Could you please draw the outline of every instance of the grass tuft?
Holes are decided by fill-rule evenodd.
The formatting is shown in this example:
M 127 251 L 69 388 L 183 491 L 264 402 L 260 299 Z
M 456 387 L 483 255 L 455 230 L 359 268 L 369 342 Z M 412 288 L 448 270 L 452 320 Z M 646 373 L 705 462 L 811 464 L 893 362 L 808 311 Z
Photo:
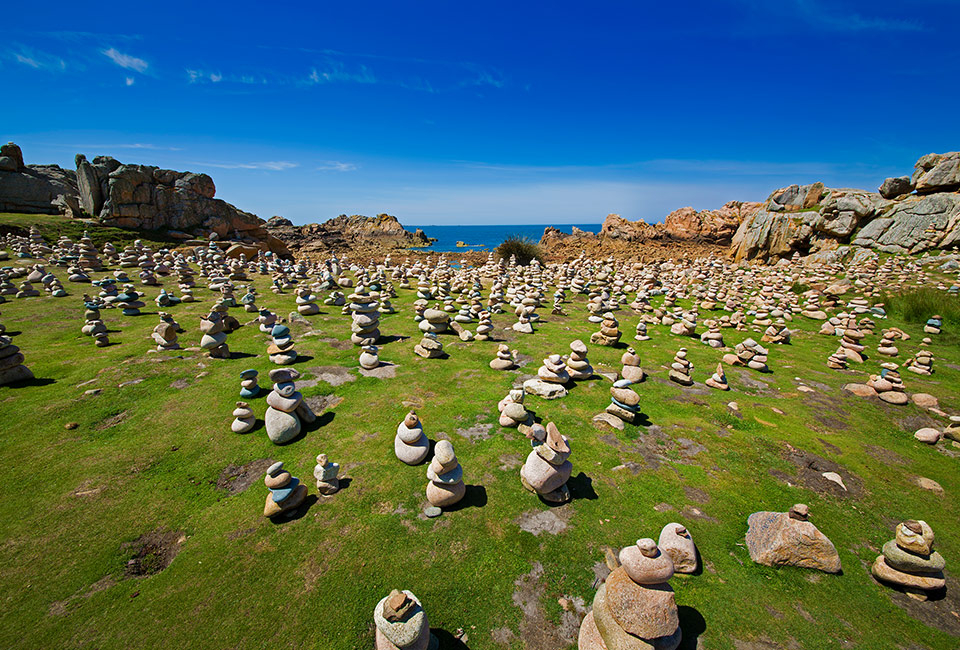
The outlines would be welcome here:
M 883 296 L 883 303 L 888 314 L 895 315 L 909 322 L 918 323 L 924 323 L 935 314 L 941 315 L 945 323 L 960 324 L 960 300 L 954 295 L 948 294 L 944 291 L 929 287 L 921 287 L 898 294 L 888 294 Z
M 541 264 L 545 263 L 544 256 L 537 243 L 528 237 L 516 235 L 510 235 L 495 249 L 495 253 L 498 258 L 508 260 L 512 256 L 516 257 L 517 264 L 524 266 L 529 265 L 533 259 L 537 259 Z

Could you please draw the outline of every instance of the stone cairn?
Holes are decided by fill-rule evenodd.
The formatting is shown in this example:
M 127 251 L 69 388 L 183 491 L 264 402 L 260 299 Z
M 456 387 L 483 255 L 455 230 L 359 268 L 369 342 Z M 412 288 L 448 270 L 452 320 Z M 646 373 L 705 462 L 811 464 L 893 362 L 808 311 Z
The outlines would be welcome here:
M 267 350 L 268 357 L 271 362 L 280 365 L 290 365 L 296 361 L 298 354 L 294 347 L 294 343 L 290 334 L 289 327 L 283 324 L 279 324 L 274 325 L 271 331 L 271 335 L 272 341 Z
M 152 340 L 157 344 L 157 351 L 179 350 L 180 346 L 178 342 L 178 333 L 179 327 L 169 314 L 163 312 L 159 312 L 161 321 L 154 329 L 151 335 Z
M 790 508 L 788 512 L 755 512 L 748 517 L 748 529 L 745 539 L 751 559 L 756 563 L 768 566 L 794 566 L 819 570 L 835 574 L 841 571 L 841 561 L 833 544 L 809 519 L 809 508 L 804 504 L 796 504 Z
M 700 339 L 701 343 L 707 345 L 712 348 L 720 348 L 724 346 L 723 336 L 718 321 L 711 319 L 704 323 L 709 330 L 700 335 Z
M 489 364 L 490 368 L 501 371 L 509 370 L 515 368 L 516 366 L 512 352 L 506 344 L 499 344 L 496 358 L 490 361 Z
M 12 384 L 13 383 L 33 379 L 34 375 L 30 369 L 23 365 L 25 358 L 18 346 L 14 345 L 12 341 L 9 337 L 0 335 L 0 385 Z
M 426 487 L 426 496 L 431 506 L 438 508 L 449 507 L 459 502 L 465 495 L 466 487 L 463 481 L 463 472 L 452 445 L 448 440 L 439 440 L 435 447 L 434 456 L 427 469 L 427 477 L 429 481 Z
M 371 345 L 366 345 L 361 348 L 361 352 L 359 358 L 359 363 L 360 367 L 366 370 L 372 370 L 379 367 L 380 363 L 377 346 Z
M 567 483 L 571 476 L 573 467 L 568 458 L 571 452 L 567 438 L 561 435 L 554 424 L 550 421 L 545 430 L 541 427 L 530 427 L 533 435 L 531 442 L 533 448 L 520 471 L 521 482 L 526 489 L 537 494 L 547 503 L 567 503 L 571 498 Z
M 298 436 L 302 427 L 301 421 L 310 424 L 316 420 L 316 416 L 310 407 L 303 399 L 301 393 L 297 391 L 294 382 L 300 377 L 300 373 L 294 369 L 288 368 L 280 368 L 269 371 L 269 377 L 273 384 L 272 390 L 267 396 L 266 400 L 268 407 L 264 418 L 266 431 L 269 438 L 274 444 L 282 444 L 290 441 Z
M 694 313 L 688 312 L 683 312 L 677 321 L 670 326 L 671 333 L 675 335 L 692 337 L 696 335 L 697 317 Z
M 444 332 L 448 329 L 450 319 L 449 314 L 441 309 L 437 305 L 433 308 L 427 308 L 422 312 L 423 319 L 418 322 L 418 327 L 422 332 L 436 334 Z
M 241 380 L 240 396 L 246 398 L 254 398 L 258 396 L 260 392 L 260 387 L 258 384 L 258 371 L 254 369 L 247 369 L 240 374 Z
M 857 322 L 854 317 L 850 317 L 844 330 L 840 345 L 844 348 L 848 360 L 861 364 L 864 360 L 863 352 L 865 348 L 858 342 L 864 338 L 866 334 L 860 330 Z
M 691 574 L 697 571 L 699 564 L 696 546 L 688 530 L 683 525 L 676 523 L 668 523 L 661 531 L 658 542 L 658 546 L 662 552 L 669 556 L 673 562 L 675 572 L 680 573 Z
M 512 329 L 518 333 L 533 334 L 534 330 L 533 326 L 535 311 L 535 307 L 521 304 L 517 306 L 515 312 L 519 320 L 512 325 Z
M 706 385 L 712 388 L 720 390 L 729 390 L 729 386 L 723 367 L 722 363 L 718 363 L 715 373 L 709 378 L 705 382 Z
M 398 459 L 409 465 L 418 465 L 427 457 L 429 450 L 429 440 L 423 432 L 422 425 L 415 411 L 410 411 L 398 426 L 395 441 L 395 453 Z
M 636 334 L 634 339 L 638 341 L 645 341 L 650 340 L 651 337 L 647 333 L 647 324 L 642 321 L 637 324 L 636 329 Z
M 920 375 L 929 375 L 933 373 L 933 355 L 929 350 L 921 349 L 907 362 L 907 370 Z
M 257 293 L 255 288 L 251 285 L 246 287 L 246 292 L 240 299 L 240 303 L 243 307 L 245 312 L 250 313 L 257 313 L 259 309 L 256 304 Z
M 269 490 L 264 509 L 264 516 L 270 518 L 277 517 L 281 515 L 289 516 L 293 515 L 295 510 L 302 504 L 307 494 L 307 487 L 283 468 L 283 461 L 272 464 L 267 470 L 264 482 Z
M 942 317 L 939 315 L 934 315 L 927 321 L 923 329 L 924 333 L 933 334 L 940 334 L 942 327 Z
M 105 323 L 101 320 L 100 308 L 103 304 L 84 294 L 84 302 L 85 310 L 84 315 L 85 323 L 81 330 L 83 334 L 94 337 L 94 344 L 98 347 L 105 347 L 109 345 L 109 340 Z M 0 327 L 0 334 L 4 333 L 2 327 Z
M 906 393 L 902 380 L 895 364 L 883 364 L 880 375 L 871 375 L 870 379 L 865 384 L 873 389 L 881 400 L 891 404 L 900 405 L 904 405 L 909 402 L 909 398 Z
M 686 348 L 680 348 L 676 354 L 671 366 L 669 373 L 669 379 L 674 382 L 684 386 L 689 386 L 694 384 L 691 374 L 694 366 L 687 358 L 687 352 Z
M 723 361 L 731 365 L 738 366 L 744 366 L 760 372 L 772 372 L 767 365 L 767 361 L 769 352 L 752 338 L 748 338 L 736 345 L 734 354 L 727 354 L 723 356 Z
M 566 370 L 570 379 L 576 381 L 585 380 L 592 377 L 594 371 L 592 366 L 587 358 L 587 346 L 579 339 L 573 341 L 570 345 L 571 352 L 566 361 Z
M 133 285 L 125 284 L 123 293 L 118 294 L 113 304 L 120 307 L 124 316 L 136 316 L 140 315 L 140 308 L 144 307 L 145 303 L 140 300 L 141 294 L 134 290 Z
M 331 462 L 326 454 L 321 453 L 316 458 L 316 464 L 314 468 L 313 475 L 317 482 L 317 489 L 321 495 L 330 495 L 336 493 L 340 488 L 340 484 L 338 476 L 340 468 L 340 464 Z
M 511 389 L 506 397 L 498 403 L 499 421 L 500 426 L 510 428 L 517 427 L 522 424 L 531 424 L 533 419 L 532 414 L 526 410 L 523 404 L 525 395 L 524 391 L 521 387 L 520 389 Z
M 242 434 L 250 431 L 256 426 L 256 419 L 254 413 L 247 402 L 237 401 L 233 413 L 234 419 L 232 423 L 231 428 L 234 433 Z
M 308 287 L 303 287 L 296 290 L 297 295 L 295 302 L 297 307 L 297 311 L 300 315 L 305 316 L 314 315 L 319 313 L 320 309 L 316 302 L 317 298 Z
M 263 333 L 267 334 L 271 334 L 274 326 L 277 322 L 277 316 L 269 310 L 265 308 L 260 309 L 257 321 L 259 330 Z
M 435 358 L 440 358 L 444 356 L 443 346 L 434 332 L 425 332 L 421 340 L 414 348 L 414 353 L 421 357 L 428 359 Z
M 604 416 L 608 415 L 628 424 L 634 424 L 639 408 L 639 395 L 631 388 L 632 382 L 626 379 L 616 380 L 610 390 L 611 396 L 611 403 L 606 407 L 605 412 L 594 418 L 595 422 L 598 418 L 621 430 L 623 426 Z
M 479 320 L 476 330 L 475 339 L 479 341 L 483 341 L 490 340 L 493 327 L 490 312 L 486 310 L 481 310 L 477 319 Z
M 838 349 L 828 357 L 826 365 L 830 368 L 836 370 L 844 370 L 848 368 L 847 356 L 843 347 L 838 347 Z
M 675 570 L 671 557 L 661 550 L 653 539 L 645 538 L 619 552 L 619 567 L 613 570 L 597 591 L 591 612 L 584 618 L 579 631 L 578 650 L 604 650 L 608 648 L 631 649 L 655 648 L 659 650 L 675 650 L 681 642 L 682 634 L 679 624 L 679 615 L 673 590 L 668 582 Z
M 600 331 L 592 334 L 590 340 L 592 344 L 609 347 L 613 347 L 619 342 L 621 335 L 618 321 L 612 312 L 607 311 L 603 315 L 603 319 L 601 323 Z
M 360 285 L 353 294 L 348 295 L 349 307 L 353 321 L 351 327 L 351 340 L 356 346 L 373 345 L 380 339 L 379 321 L 380 314 L 379 309 L 379 292 L 370 293 L 365 285 Z
M 882 548 L 882 554 L 877 557 L 871 569 L 872 574 L 882 582 L 899 588 L 918 600 L 926 600 L 930 592 L 944 589 L 946 585 L 943 570 L 945 566 L 945 559 L 937 552 L 932 550 L 934 534 L 930 526 L 924 521 L 908 520 L 897 525 L 895 539 L 885 543 Z
M 763 343 L 784 344 L 790 344 L 791 333 L 784 323 L 783 319 L 779 319 L 776 323 L 767 327 L 761 339 Z
M 199 329 L 203 335 L 200 342 L 200 347 L 208 352 L 208 355 L 212 358 L 225 359 L 230 359 L 230 351 L 226 341 L 227 337 L 222 314 L 214 310 L 209 313 L 206 317 L 201 318 Z
M 430 632 L 428 620 L 419 600 L 409 591 L 393 590 L 390 594 L 379 602 L 374 609 L 375 637 L 375 650 L 439 650 L 439 640 Z
M 346 304 L 346 297 L 344 293 L 340 291 L 333 291 L 324 299 L 323 303 L 328 306 L 332 306 L 341 307 Z
M 621 357 L 621 367 L 620 378 L 635 383 L 639 383 L 645 381 L 645 374 L 640 365 L 641 361 L 639 356 L 632 347 L 628 347 Z
M 895 357 L 900 353 L 896 345 L 896 341 L 898 337 L 895 329 L 891 328 L 882 330 L 881 339 L 878 345 L 877 353 L 881 355 L 891 357 Z

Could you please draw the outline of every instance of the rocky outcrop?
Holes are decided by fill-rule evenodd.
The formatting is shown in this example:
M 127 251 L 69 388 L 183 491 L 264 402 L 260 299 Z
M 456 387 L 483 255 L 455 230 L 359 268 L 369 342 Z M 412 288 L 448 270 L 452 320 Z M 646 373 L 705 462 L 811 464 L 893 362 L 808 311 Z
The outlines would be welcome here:
M 403 227 L 394 215 L 380 214 L 375 217 L 340 215 L 321 224 L 314 223 L 296 227 L 287 219 L 276 216 L 266 222 L 265 227 L 270 233 L 286 242 L 292 251 L 298 254 L 340 252 L 360 253 L 431 245 L 433 241 L 419 228 L 412 232 Z
M 685 207 L 670 213 L 664 220 L 663 228 L 669 237 L 682 240 L 696 240 L 726 245 L 730 243 L 740 224 L 745 218 L 752 215 L 762 208 L 763 203 L 731 201 L 716 210 L 695 211 L 692 207 Z
M 72 172 L 55 165 L 25 165 L 20 147 L 13 143 L 0 145 L 0 212 L 9 212 L 33 214 L 47 214 L 59 212 L 55 203 L 60 195 L 74 200 L 78 194 L 76 177 Z
M 935 249 L 952 248 L 960 244 L 960 152 L 925 155 L 917 161 L 912 177 L 887 178 L 876 193 L 864 190 L 824 188 L 820 183 L 779 189 L 770 195 L 760 210 L 744 219 L 733 238 L 731 253 L 736 260 L 785 257 L 797 252 L 804 254 L 835 249 L 845 243 L 891 253 L 916 253 Z

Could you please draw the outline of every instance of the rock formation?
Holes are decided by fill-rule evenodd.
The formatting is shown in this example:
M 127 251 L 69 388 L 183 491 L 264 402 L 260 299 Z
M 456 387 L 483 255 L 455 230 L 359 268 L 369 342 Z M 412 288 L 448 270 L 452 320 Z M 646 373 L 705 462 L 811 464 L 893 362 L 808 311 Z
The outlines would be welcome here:
M 25 165 L 20 147 L 11 142 L 0 146 L 0 212 L 7 212 L 37 214 L 55 214 L 59 212 L 57 201 L 58 197 L 63 196 L 67 202 L 74 203 L 78 197 L 77 178 L 72 171 L 63 169 L 56 165 Z
M 314 223 L 296 227 L 288 220 L 281 217 L 273 217 L 265 223 L 265 227 L 270 234 L 284 241 L 295 254 L 324 253 L 335 251 L 345 251 L 358 252 L 376 247 L 383 249 L 400 249 L 419 246 L 428 246 L 434 241 L 427 237 L 421 229 L 411 232 L 403 228 L 395 216 L 380 214 L 375 217 L 368 217 L 360 215 L 342 215 L 319 224 Z
M 745 538 L 751 559 L 755 562 L 769 566 L 793 566 L 816 569 L 829 573 L 839 573 L 841 569 L 840 558 L 833 544 L 809 519 L 809 508 L 803 504 L 796 504 L 787 512 L 757 512 L 750 515 L 748 519 L 749 528 Z

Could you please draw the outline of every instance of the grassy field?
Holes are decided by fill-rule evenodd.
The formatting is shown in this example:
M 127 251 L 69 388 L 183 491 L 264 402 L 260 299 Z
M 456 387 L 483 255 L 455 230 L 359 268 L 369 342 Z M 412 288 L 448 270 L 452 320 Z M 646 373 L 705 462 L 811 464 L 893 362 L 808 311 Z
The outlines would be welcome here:
M 871 359 L 847 372 L 830 371 L 824 363 L 839 341 L 816 334 L 819 323 L 797 318 L 792 345 L 771 349 L 771 375 L 729 368 L 730 393 L 702 386 L 723 353 L 650 325 L 652 340 L 635 344 L 650 377 L 638 387 L 645 423 L 617 433 L 595 430 L 590 419 L 609 403 L 609 380 L 599 377 L 577 384 L 564 400 L 546 401 L 530 395 L 527 406 L 571 439 L 574 501 L 551 509 L 522 488 L 517 472 L 530 447 L 522 434 L 498 427 L 496 403 L 548 353 L 568 353 L 570 341 L 593 333 L 581 295 L 565 306 L 570 316 L 552 316 L 547 306 L 535 336 L 504 332 L 514 317 L 494 315 L 498 339 L 506 338 L 528 363 L 516 372 L 491 371 L 497 341 L 462 343 L 453 335 L 440 335 L 450 358 L 425 361 L 412 353 L 419 336 L 412 310 L 414 291 L 399 290 L 396 315 L 383 315 L 381 360 L 396 365 L 394 378 L 361 377 L 346 318 L 334 307 L 291 327 L 301 356 L 299 389 L 325 414 L 302 438 L 282 447 L 271 444 L 261 424 L 246 436 L 229 431 L 242 369 L 257 368 L 268 389 L 267 337 L 249 325 L 228 336 L 231 360 L 212 360 L 197 352 L 150 353 L 158 288 L 147 288 L 148 306 L 139 318 L 103 310 L 113 346 L 99 350 L 81 333 L 83 285 L 68 285 L 69 297 L 9 300 L 0 316 L 38 379 L 24 386 L 0 387 L 0 586 L 0 648 L 373 648 L 373 606 L 394 587 L 412 590 L 421 600 L 443 648 L 575 648 L 576 630 L 595 593 L 606 547 L 621 548 L 675 520 L 688 526 L 703 558 L 703 574 L 673 578 L 687 648 L 957 648 L 960 585 L 951 576 L 960 562 L 959 451 L 949 440 L 932 449 L 911 436 L 932 417 L 913 404 L 897 407 L 843 393 L 839 387 L 878 371 L 878 329 L 896 324 L 914 338 L 899 345 L 901 362 L 918 348 L 922 325 L 891 318 L 866 339 Z M 844 574 L 754 565 L 742 541 L 750 512 L 785 509 L 797 502 L 810 504 L 812 520 L 837 545 Z M 933 526 L 949 575 L 946 599 L 920 604 L 874 582 L 868 568 L 898 521 L 923 518 Z M 395 428 L 411 405 L 417 408 L 429 438 L 452 440 L 470 487 L 464 508 L 425 520 L 426 466 L 406 467 L 392 453 Z M 231 493 L 230 468 L 278 459 L 312 488 L 314 457 L 324 451 L 350 482 L 335 496 L 312 499 L 296 519 L 279 524 L 263 519 L 262 468 L 248 489 Z M 948 327 L 933 345 L 936 374 L 925 379 L 904 371 L 907 391 L 932 393 L 946 412 L 960 412 L 960 337 Z M 168 309 L 187 331 L 179 338 L 184 347 L 198 345 L 198 320 L 213 303 L 213 293 L 198 286 L 198 302 Z M 667 367 L 680 346 L 688 347 L 697 385 L 687 390 L 667 381 Z M 260 304 L 284 316 L 294 309 L 294 295 L 269 293 L 267 276 L 256 276 Z M 587 345 L 596 371 L 617 372 L 622 350 Z M 630 344 L 639 315 L 619 311 L 623 341 Z M 723 330 L 728 347 L 759 333 Z M 164 570 L 144 576 L 129 575 L 146 542 L 140 567 Z M 824 470 L 841 473 L 847 492 L 819 476 Z M 937 481 L 943 493 L 921 489 L 918 476 Z M 250 403 L 262 419 L 265 392 Z M 245 324 L 254 315 L 231 310 Z

